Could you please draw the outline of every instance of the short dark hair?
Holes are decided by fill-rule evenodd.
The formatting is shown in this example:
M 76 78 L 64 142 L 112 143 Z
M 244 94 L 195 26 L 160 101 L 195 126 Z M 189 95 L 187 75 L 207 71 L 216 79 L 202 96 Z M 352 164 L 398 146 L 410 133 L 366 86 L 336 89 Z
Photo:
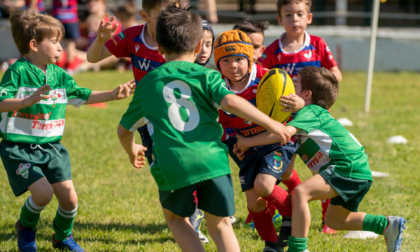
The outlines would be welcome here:
M 38 42 L 40 42 L 46 38 L 51 38 L 49 37 L 56 36 L 60 41 L 63 37 L 64 33 L 64 28 L 61 22 L 53 17 L 48 15 L 40 14 L 35 10 L 31 9 L 25 10 L 17 10 L 13 12 L 10 17 L 11 27 L 12 34 L 17 48 L 22 55 L 24 55 L 30 52 L 29 42 L 34 39 Z
M 202 21 L 200 15 L 190 11 L 191 6 L 181 7 L 177 7 L 176 4 L 171 4 L 162 12 L 158 18 L 156 26 L 156 42 L 168 53 L 180 53 L 193 52 L 202 37 Z
M 334 74 L 329 70 L 322 67 L 308 66 L 299 70 L 298 75 L 300 78 L 302 91 L 305 90 L 310 90 L 312 93 L 312 103 L 320 106 L 325 109 L 329 109 L 333 105 L 335 101 L 338 96 L 339 90 L 339 84 Z
M 142 9 L 147 12 L 154 9 L 154 8 L 163 6 L 164 7 L 170 4 L 171 3 L 175 3 L 179 4 L 179 0 L 143 0 L 142 3 Z
M 278 0 L 277 3 L 277 8 L 278 16 L 282 17 L 281 16 L 281 10 L 283 6 L 288 5 L 294 3 L 298 4 L 302 2 L 304 2 L 306 4 L 308 13 L 312 12 L 311 11 L 312 0 Z
M 244 20 L 234 25 L 233 29 L 239 30 L 244 32 L 248 34 L 257 33 L 261 32 L 262 33 L 267 30 L 269 26 L 269 22 L 267 21 L 260 21 L 248 20 Z

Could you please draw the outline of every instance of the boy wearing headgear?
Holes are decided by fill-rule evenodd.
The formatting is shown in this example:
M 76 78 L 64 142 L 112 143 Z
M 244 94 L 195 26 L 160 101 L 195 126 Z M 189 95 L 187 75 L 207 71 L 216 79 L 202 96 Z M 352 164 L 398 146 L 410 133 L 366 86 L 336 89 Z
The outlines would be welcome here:
M 263 251 L 277 251 L 277 237 L 274 225 L 272 221 L 272 214 L 267 207 L 267 203 L 274 205 L 283 217 L 283 224 L 289 226 L 288 230 L 290 231 L 291 203 L 289 193 L 283 188 L 276 186 L 276 182 L 280 180 L 297 148 L 296 141 L 293 140 L 284 145 L 276 144 L 261 146 L 250 149 L 245 153 L 245 157 L 239 164 L 240 169 L 239 174 L 242 189 L 245 193 L 247 198 L 247 206 L 256 228 L 260 236 L 265 242 L 265 247 Z M 233 91 L 237 95 L 243 97 L 255 106 L 256 93 L 259 82 L 267 70 L 260 68 L 257 70 L 256 66 L 253 62 L 253 46 L 251 40 L 244 32 L 237 30 L 231 30 L 221 34 L 215 39 L 214 56 L 216 66 L 221 73 L 229 90 Z M 225 130 L 234 130 L 235 133 L 246 137 L 253 136 L 265 131 L 264 127 L 241 118 L 233 114 L 225 112 L 219 112 L 219 121 Z M 232 135 L 227 132 L 224 135 Z M 282 248 L 285 245 L 279 244 Z

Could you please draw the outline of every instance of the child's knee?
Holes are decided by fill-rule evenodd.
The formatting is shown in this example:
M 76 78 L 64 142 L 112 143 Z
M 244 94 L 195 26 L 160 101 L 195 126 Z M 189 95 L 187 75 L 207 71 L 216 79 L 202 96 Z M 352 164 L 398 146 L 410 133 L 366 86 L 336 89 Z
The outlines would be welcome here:
M 261 197 L 265 197 L 269 196 L 272 192 L 275 185 L 275 183 L 276 179 L 272 176 L 270 175 L 266 175 L 260 176 L 261 175 L 257 176 L 254 182 L 254 189 L 259 196 Z

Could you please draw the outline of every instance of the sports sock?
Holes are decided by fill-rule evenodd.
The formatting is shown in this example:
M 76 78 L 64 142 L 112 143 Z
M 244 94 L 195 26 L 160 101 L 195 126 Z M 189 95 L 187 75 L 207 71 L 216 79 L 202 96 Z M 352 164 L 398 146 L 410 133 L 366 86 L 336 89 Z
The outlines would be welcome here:
M 35 204 L 32 200 L 32 196 L 29 196 L 25 203 L 22 207 L 20 215 L 20 223 L 22 227 L 35 229 L 39 220 L 41 211 L 46 207 L 44 206 L 39 206 Z
M 321 200 L 322 206 L 322 221 L 324 225 L 324 223 L 325 215 L 328 207 L 330 203 L 330 199 L 324 199 L 326 200 Z
M 288 252 L 299 252 L 303 251 L 307 249 L 307 244 L 308 238 L 299 238 L 291 236 L 289 238 L 289 245 Z
M 295 171 L 297 170 L 293 170 L 291 177 L 287 180 L 282 180 L 282 182 L 288 189 L 289 193 L 292 192 L 295 187 L 301 183 L 301 181 L 297 172 Z
M 388 221 L 387 217 L 380 215 L 376 215 L 366 214 L 364 219 L 363 222 L 363 230 L 366 231 L 371 231 L 382 236 L 384 231 L 388 225 Z
M 275 185 L 273 190 L 271 194 L 269 196 L 262 198 L 264 199 L 270 204 L 274 205 L 282 216 L 286 217 L 290 217 L 291 215 L 291 201 L 289 193 L 284 189 L 280 187 Z
M 275 213 L 275 212 L 277 208 L 276 209 L 275 205 L 271 204 L 272 203 L 267 202 L 267 207 L 268 209 L 272 215 L 273 217 Z
M 65 240 L 71 233 L 73 227 L 73 223 L 76 215 L 77 213 L 78 205 L 74 210 L 68 211 L 64 210 L 60 208 L 60 205 L 57 210 L 56 215 L 53 222 L 53 228 L 55 232 L 54 239 L 54 240 L 59 241 Z
M 277 238 L 276 231 L 274 225 L 272 221 L 272 216 L 268 209 L 266 207 L 266 209 L 260 212 L 255 213 L 249 210 L 249 212 L 253 221 L 254 221 L 254 225 L 256 229 L 262 240 L 269 242 L 277 243 Z

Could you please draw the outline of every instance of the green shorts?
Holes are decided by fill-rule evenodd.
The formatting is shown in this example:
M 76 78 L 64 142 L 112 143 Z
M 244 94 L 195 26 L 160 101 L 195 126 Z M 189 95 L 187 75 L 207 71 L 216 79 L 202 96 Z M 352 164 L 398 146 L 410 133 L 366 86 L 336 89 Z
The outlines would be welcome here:
M 170 191 L 163 191 L 159 190 L 159 196 L 162 207 L 171 211 L 179 216 L 188 217 L 192 215 L 196 208 L 194 201 L 193 191 L 197 192 L 198 205 L 197 207 L 202 210 L 216 216 L 225 217 L 234 215 L 235 211 L 234 200 L 234 196 L 231 175 L 224 175 L 189 186 Z
M 358 207 L 365 195 L 369 190 L 373 181 L 369 181 L 371 180 L 356 179 L 342 176 L 333 171 L 333 169 L 328 169 L 328 168 L 318 173 L 326 180 L 326 182 L 338 192 L 339 196 L 331 199 L 330 204 L 335 205 L 340 205 L 350 211 L 354 212 L 358 212 Z
M 70 161 L 68 152 L 65 147 L 58 142 L 38 145 L 34 144 L 18 143 L 3 140 L 0 144 L 0 154 L 4 166 L 7 173 L 10 185 L 15 195 L 18 196 L 26 192 L 31 184 L 45 176 L 51 185 L 54 183 L 72 179 Z

